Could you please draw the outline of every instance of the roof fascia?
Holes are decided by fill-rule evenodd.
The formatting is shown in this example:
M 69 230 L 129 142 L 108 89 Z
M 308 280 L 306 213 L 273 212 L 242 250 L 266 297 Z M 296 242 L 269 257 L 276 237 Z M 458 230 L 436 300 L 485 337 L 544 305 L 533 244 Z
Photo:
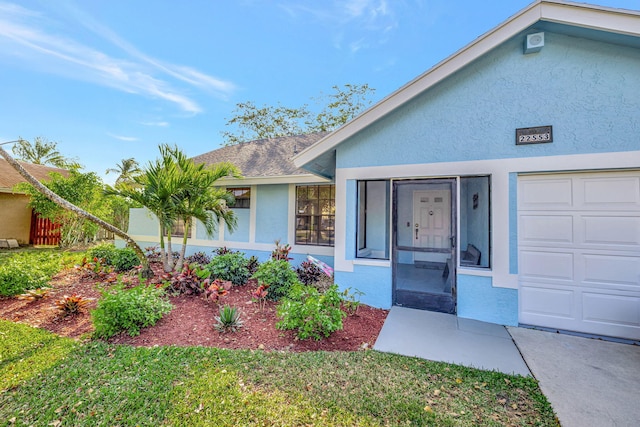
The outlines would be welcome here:
M 249 177 L 237 179 L 233 178 L 227 178 L 219 180 L 217 183 L 222 186 L 260 185 L 277 184 L 301 184 L 323 182 L 331 182 L 330 180 L 311 174 L 305 174 L 303 175 L 273 176 L 274 177 Z
M 540 21 L 546 21 L 636 36 L 640 36 L 638 21 L 640 12 L 576 3 L 552 0 L 537 0 L 496 27 L 481 36 L 388 96 L 383 99 L 354 119 L 292 158 L 296 167 L 302 167 L 324 153 L 333 149 L 342 142 L 401 106 L 511 38 Z

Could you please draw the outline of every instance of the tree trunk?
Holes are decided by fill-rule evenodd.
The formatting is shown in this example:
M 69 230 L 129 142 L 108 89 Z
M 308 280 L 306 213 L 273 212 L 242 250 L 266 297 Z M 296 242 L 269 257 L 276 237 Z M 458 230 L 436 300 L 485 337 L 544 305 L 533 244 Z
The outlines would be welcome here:
M 44 195 L 57 205 L 74 213 L 81 217 L 86 219 L 111 232 L 120 237 L 135 251 L 143 266 L 141 274 L 145 278 L 151 277 L 152 273 L 148 260 L 140 247 L 130 236 L 114 226 L 91 214 L 83 210 L 57 195 L 41 183 L 34 177 L 30 174 L 0 146 L 0 153 L 13 168 L 17 171 L 38 191 Z

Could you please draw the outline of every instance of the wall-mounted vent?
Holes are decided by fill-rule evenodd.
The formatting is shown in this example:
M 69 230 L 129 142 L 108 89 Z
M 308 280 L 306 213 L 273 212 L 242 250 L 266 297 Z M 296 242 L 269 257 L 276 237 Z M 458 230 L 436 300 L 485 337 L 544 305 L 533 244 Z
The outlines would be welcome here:
M 540 33 L 527 34 L 524 45 L 524 54 L 528 54 L 538 52 L 541 50 L 544 45 L 544 32 L 538 32 Z

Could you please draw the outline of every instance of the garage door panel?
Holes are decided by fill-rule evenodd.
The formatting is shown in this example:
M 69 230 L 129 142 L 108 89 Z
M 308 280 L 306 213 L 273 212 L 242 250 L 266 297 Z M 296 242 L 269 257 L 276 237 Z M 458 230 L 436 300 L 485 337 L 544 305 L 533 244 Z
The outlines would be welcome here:
M 571 207 L 573 203 L 573 195 L 572 182 L 571 178 L 562 178 L 553 180 L 543 179 L 532 179 L 525 182 L 520 182 L 518 193 L 523 196 L 519 200 L 520 208 L 536 210 L 567 208 Z
M 522 215 L 519 222 L 520 228 L 521 241 L 527 244 L 571 243 L 574 241 L 573 234 L 573 216 L 569 215 L 558 215 L 554 216 L 546 215 Z
M 521 288 L 521 313 L 531 315 L 542 315 L 568 319 L 574 319 L 573 309 L 574 305 L 574 290 L 568 289 L 546 288 L 523 285 Z
M 582 271 L 584 271 L 583 282 L 586 286 L 592 286 L 597 285 L 601 287 L 607 286 L 613 289 L 622 289 L 630 291 L 640 291 L 640 256 L 627 256 L 613 255 L 591 254 L 581 254 Z
M 640 327 L 640 297 L 634 296 L 605 294 L 590 292 L 582 292 L 583 320 L 594 323 L 604 323 L 612 325 L 625 325 L 629 326 Z
M 520 323 L 640 340 L 640 171 L 556 174 L 518 177 L 518 254 Z
M 573 253 L 543 251 L 523 250 L 520 254 L 519 266 L 520 270 L 520 276 L 525 280 L 533 279 L 538 280 L 543 279 L 557 281 L 573 282 L 574 278 L 574 268 Z
M 625 246 L 631 249 L 640 248 L 640 217 L 636 216 L 604 215 L 595 216 L 589 215 L 587 216 L 581 216 L 580 220 L 582 224 L 583 240 L 585 244 Z
M 576 180 L 580 185 L 577 192 L 579 196 L 576 199 L 576 208 L 581 209 L 589 209 L 598 208 L 611 209 L 612 205 L 616 205 L 617 207 L 631 209 L 640 207 L 640 178 L 636 177 L 624 177 L 616 178 L 609 176 L 602 177 L 586 178 Z

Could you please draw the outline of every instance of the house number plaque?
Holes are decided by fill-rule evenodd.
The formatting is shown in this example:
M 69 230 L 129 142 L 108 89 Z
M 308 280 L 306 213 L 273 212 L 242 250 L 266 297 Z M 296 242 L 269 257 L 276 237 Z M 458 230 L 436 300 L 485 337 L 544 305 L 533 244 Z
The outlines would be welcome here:
M 542 126 L 540 127 L 522 128 L 516 129 L 516 145 L 524 145 L 544 143 L 549 143 L 553 141 L 552 126 Z

